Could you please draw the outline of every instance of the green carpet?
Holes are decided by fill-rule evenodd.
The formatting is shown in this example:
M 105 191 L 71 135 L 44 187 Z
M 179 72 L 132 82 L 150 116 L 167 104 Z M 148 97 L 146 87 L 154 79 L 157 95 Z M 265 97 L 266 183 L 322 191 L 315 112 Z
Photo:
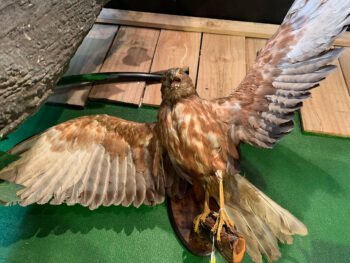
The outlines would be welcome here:
M 69 207 L 65 205 L 57 206 L 43 205 L 0 207 L 0 262 L 32 263 L 65 262 L 73 263 L 80 262 L 209 262 L 209 258 L 198 258 L 192 255 L 183 248 L 172 229 L 168 217 L 165 204 L 154 207 L 103 207 L 93 211 L 80 206 Z M 279 262 L 303 263 L 350 262 L 350 139 L 326 137 L 301 133 L 299 115 L 295 120 L 296 129 L 272 150 L 252 148 L 248 144 L 241 147 L 243 158 L 243 169 L 249 179 L 273 199 L 289 210 L 304 222 L 310 231 L 308 237 L 296 237 L 293 246 L 281 245 L 282 258 Z M 84 110 L 76 110 L 58 106 L 44 105 L 37 114 L 28 120 L 16 131 L 0 144 L 0 150 L 5 151 L 22 140 L 32 135 L 43 131 L 53 125 L 79 116 L 104 113 L 135 121 L 144 122 L 156 120 L 156 108 L 141 108 L 90 102 Z M 0 163 L 2 167 L 14 158 L 4 153 L 0 153 Z M 252 262 L 246 254 L 244 263 Z M 218 254 L 218 262 L 225 262 Z

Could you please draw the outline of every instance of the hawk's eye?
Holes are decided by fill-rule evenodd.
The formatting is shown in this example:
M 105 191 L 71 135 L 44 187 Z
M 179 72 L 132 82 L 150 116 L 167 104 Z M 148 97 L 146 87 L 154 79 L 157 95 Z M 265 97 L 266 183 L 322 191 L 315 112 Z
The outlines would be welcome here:
M 163 76 L 162 79 L 162 81 L 166 81 L 166 76 Z

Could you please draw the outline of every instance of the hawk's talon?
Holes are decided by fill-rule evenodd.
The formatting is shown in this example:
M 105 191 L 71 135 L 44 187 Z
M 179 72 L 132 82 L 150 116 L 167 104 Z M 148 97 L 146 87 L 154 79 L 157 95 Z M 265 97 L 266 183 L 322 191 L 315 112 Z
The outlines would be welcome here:
M 225 225 L 229 227 L 234 227 L 234 223 L 233 222 L 227 215 L 225 210 L 220 208 L 219 213 L 215 224 L 211 230 L 211 232 L 217 236 L 217 240 L 220 241 L 221 237 L 221 234 L 223 226 Z
M 234 222 L 228 217 L 226 213 L 224 201 L 223 182 L 222 175 L 222 171 L 217 171 L 216 175 L 219 181 L 219 205 L 220 209 L 219 210 L 219 214 L 216 222 L 213 228 L 212 227 L 212 231 L 215 235 L 216 232 L 217 240 L 220 241 L 221 239 L 221 234 L 222 228 L 225 224 L 228 227 L 234 227 Z
M 205 221 L 207 217 L 210 213 L 211 211 L 209 207 L 209 194 L 208 187 L 205 187 L 205 197 L 203 209 L 203 212 L 196 217 L 193 222 L 194 224 L 194 230 L 198 235 L 199 233 L 199 225 L 201 221 Z
M 210 210 L 208 209 L 204 209 L 204 211 L 195 218 L 193 222 L 194 224 L 194 230 L 198 235 L 199 233 L 199 226 L 201 221 L 203 221 L 204 222 L 209 214 L 210 214 Z

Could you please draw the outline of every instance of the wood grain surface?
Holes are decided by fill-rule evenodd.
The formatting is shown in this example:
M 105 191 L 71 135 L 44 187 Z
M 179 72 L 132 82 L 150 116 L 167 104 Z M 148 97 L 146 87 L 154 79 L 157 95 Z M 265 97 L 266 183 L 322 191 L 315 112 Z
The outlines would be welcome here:
M 96 21 L 100 23 L 105 23 L 123 25 L 142 26 L 146 27 L 168 29 L 186 31 L 211 33 L 251 37 L 256 38 L 262 38 L 269 39 L 277 30 L 280 25 L 261 23 L 245 22 L 194 17 L 162 14 L 143 12 L 112 9 L 104 8 Z M 350 32 L 345 32 L 342 36 L 335 41 L 335 45 L 350 46 Z
M 197 83 L 197 90 L 200 96 L 207 99 L 212 99 L 228 95 L 235 90 L 246 74 L 245 49 L 245 38 L 241 36 L 231 36 L 210 34 L 204 33 L 203 36 Z
M 329 76 L 322 82 L 320 86 L 312 90 L 312 98 L 305 101 L 302 109 L 301 110 L 302 122 L 304 131 L 316 133 L 334 135 L 339 136 L 350 137 L 350 97 L 340 66 L 338 59 L 334 64 L 338 66 L 338 69 Z
M 246 38 L 246 69 L 248 73 L 248 71 L 250 67 L 254 62 L 257 56 L 260 51 L 265 45 L 267 41 L 267 40 L 262 39 L 250 38 Z
M 119 30 L 106 59 L 102 67 L 101 72 L 112 72 L 116 71 L 123 72 L 149 72 L 151 67 L 152 60 L 159 35 L 160 30 L 144 28 L 130 27 L 122 26 Z M 89 98 L 98 99 L 104 99 L 121 102 L 135 104 L 139 105 L 144 92 L 145 82 L 132 82 L 128 83 L 104 84 L 95 85 L 89 94 Z
M 116 33 L 119 27 L 115 25 L 109 25 L 95 24 L 92 28 L 79 47 L 76 53 L 70 62 L 69 68 L 64 76 L 71 75 L 99 72 L 100 69 Z M 53 94 L 47 99 L 49 103 L 74 105 L 77 106 L 84 106 L 86 102 L 92 86 L 90 85 L 66 85 L 62 86 L 56 87 Z
M 350 48 L 346 48 L 344 52 L 339 59 L 343 75 L 345 79 L 347 87 L 349 92 L 349 97 L 350 95 Z
M 197 74 L 197 70 L 201 38 L 201 33 L 193 32 L 187 32 L 167 30 L 161 30 L 159 39 L 153 60 L 151 71 L 158 71 L 176 67 L 180 67 L 189 66 L 190 71 L 190 75 L 195 84 Z M 161 103 L 161 95 L 160 88 L 161 84 L 151 84 L 146 86 L 145 93 L 143 99 L 143 104 L 156 106 Z

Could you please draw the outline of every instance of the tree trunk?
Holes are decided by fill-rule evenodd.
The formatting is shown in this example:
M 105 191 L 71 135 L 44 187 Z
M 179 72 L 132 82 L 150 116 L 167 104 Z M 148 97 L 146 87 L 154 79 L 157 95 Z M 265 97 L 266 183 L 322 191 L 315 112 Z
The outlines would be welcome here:
M 85 36 L 94 23 L 103 6 L 109 0 L 0 0 L 0 114 L 0 138 L 15 130 L 25 119 L 34 114 L 50 95 L 56 83 L 67 69 L 70 60 Z

